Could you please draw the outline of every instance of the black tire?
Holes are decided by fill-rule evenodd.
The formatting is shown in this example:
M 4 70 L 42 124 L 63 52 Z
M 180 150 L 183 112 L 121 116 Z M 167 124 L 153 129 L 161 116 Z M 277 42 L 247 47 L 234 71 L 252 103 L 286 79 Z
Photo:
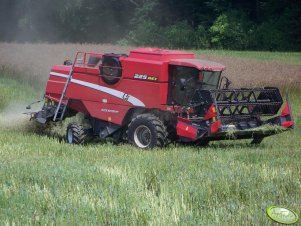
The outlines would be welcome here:
M 145 149 L 159 147 L 163 147 L 166 145 L 167 139 L 167 133 L 166 128 L 163 123 L 159 118 L 154 115 L 150 113 L 146 113 L 144 114 L 138 115 L 132 119 L 131 123 L 129 124 L 127 133 L 128 137 L 128 141 L 132 144 L 140 148 Z
M 80 125 L 76 123 L 70 123 L 67 128 L 66 135 L 66 139 L 67 143 L 72 144 L 84 144 L 86 140 L 87 134 L 86 130 Z

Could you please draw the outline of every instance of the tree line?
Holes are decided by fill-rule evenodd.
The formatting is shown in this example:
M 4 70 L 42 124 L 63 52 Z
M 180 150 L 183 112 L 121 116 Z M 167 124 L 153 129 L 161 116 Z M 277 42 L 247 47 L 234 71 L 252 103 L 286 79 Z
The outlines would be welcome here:
M 112 43 L 127 45 L 140 45 L 173 48 L 204 48 L 248 50 L 301 51 L 301 0 L 205 0 L 121 0 L 38 0 L 0 0 L 0 40 L 11 42 L 79 42 Z

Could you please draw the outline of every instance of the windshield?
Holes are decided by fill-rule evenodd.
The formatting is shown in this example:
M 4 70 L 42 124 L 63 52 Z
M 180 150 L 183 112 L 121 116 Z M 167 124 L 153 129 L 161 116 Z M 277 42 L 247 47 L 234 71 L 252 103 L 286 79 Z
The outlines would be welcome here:
M 201 89 L 216 89 L 218 85 L 221 72 L 219 71 L 200 71 L 199 76 L 199 81 L 203 81 L 201 83 Z

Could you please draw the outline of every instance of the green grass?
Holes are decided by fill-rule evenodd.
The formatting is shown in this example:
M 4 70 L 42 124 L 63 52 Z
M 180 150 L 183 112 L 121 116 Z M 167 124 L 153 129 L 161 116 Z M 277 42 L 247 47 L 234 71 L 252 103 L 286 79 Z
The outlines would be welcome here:
M 106 224 L 131 225 L 135 224 L 166 225 L 182 224 L 197 225 L 268 225 L 272 223 L 267 217 L 265 211 L 270 205 L 282 205 L 290 207 L 300 213 L 301 187 L 300 177 L 301 173 L 300 132 L 296 131 L 277 136 L 277 145 L 270 137 L 259 147 L 251 147 L 245 142 L 230 142 L 216 143 L 205 149 L 179 146 L 171 146 L 166 149 L 147 152 L 138 150 L 129 145 L 115 146 L 111 144 L 92 144 L 84 146 L 71 146 L 48 137 L 14 131 L 0 131 L 0 148 L 1 164 L 0 179 L 1 183 L 0 194 L 0 218 L 2 222 L 24 224 L 34 223 L 49 224 Z
M 291 98 L 297 124 L 295 130 L 267 138 L 258 146 L 250 146 L 248 141 L 236 141 L 214 142 L 207 148 L 200 148 L 177 145 L 171 145 L 164 149 L 149 151 L 141 151 L 129 145 L 114 145 L 110 143 L 95 143 L 82 146 L 69 145 L 56 138 L 31 132 L 29 124 L 7 128 L 1 128 L 0 133 L 0 225 L 54 224 L 61 225 L 229 225 L 274 225 L 266 214 L 266 209 L 272 205 L 281 205 L 293 208 L 300 216 L 301 210 L 301 138 L 300 122 L 301 116 L 301 107 L 298 93 L 292 93 Z M 25 101 L 38 95 L 30 89 L 30 85 L 21 84 L 8 78 L 0 76 L 0 95 L 4 104 L 20 99 Z
M 255 59 L 260 60 L 274 61 L 285 64 L 301 65 L 301 52 L 278 52 L 258 51 L 244 51 L 224 50 L 198 50 L 193 52 L 197 53 L 199 55 L 213 55 L 230 57 L 247 58 Z
M 28 102 L 28 103 L 34 99 L 35 98 L 42 97 L 40 96 L 39 96 L 42 92 L 35 87 L 28 83 L 23 80 L 21 81 L 17 81 L 11 78 L 10 78 L 9 74 L 2 74 L 0 71 L 0 109 L 2 109 L 8 105 L 13 102 Z

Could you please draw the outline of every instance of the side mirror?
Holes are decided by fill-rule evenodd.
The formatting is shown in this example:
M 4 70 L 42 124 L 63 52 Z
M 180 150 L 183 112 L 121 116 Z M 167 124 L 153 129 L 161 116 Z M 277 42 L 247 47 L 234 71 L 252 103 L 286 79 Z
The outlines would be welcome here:
M 220 81 L 219 88 L 220 89 L 228 89 L 229 87 L 232 83 L 226 76 L 223 76 Z
M 226 76 L 226 78 L 225 89 L 229 89 L 228 88 L 232 83 Z

